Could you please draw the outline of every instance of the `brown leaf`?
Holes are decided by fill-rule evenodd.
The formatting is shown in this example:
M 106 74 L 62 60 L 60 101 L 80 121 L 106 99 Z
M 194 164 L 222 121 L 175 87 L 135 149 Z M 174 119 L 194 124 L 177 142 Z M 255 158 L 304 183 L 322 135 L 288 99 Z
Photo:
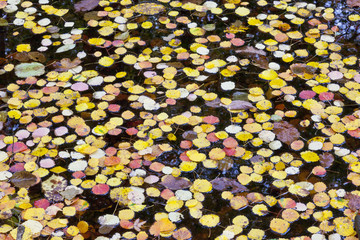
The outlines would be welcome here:
M 238 182 L 234 179 L 230 179 L 225 177 L 220 177 L 222 178 L 217 178 L 211 181 L 213 188 L 219 191 L 231 191 L 232 193 L 236 193 L 241 192 L 248 191 L 248 188 L 247 188 Z
M 179 229 L 174 232 L 172 236 L 177 240 L 183 240 L 190 239 L 192 237 L 191 232 L 185 227 L 183 227 Z
M 55 71 L 62 72 L 68 71 L 69 70 L 77 66 L 82 62 L 79 58 L 75 58 L 75 59 L 71 61 L 71 59 L 67 58 L 63 58 L 60 62 L 56 62 L 56 63 L 52 65 L 56 67 Z
M 299 75 L 310 74 L 314 74 L 316 72 L 316 68 L 308 65 L 307 64 L 299 63 L 295 63 L 297 64 L 292 64 L 290 67 L 290 69 L 294 74 Z
M 18 52 L 13 54 L 13 58 L 21 62 L 26 62 L 30 60 L 30 59 L 27 53 L 23 52 Z
M 30 58 L 31 59 L 35 61 L 37 61 L 43 63 L 46 61 L 46 58 L 42 53 L 38 52 L 29 52 L 28 55 Z
M 234 161 L 230 157 L 226 157 L 218 161 L 218 168 L 219 170 L 224 172 L 232 168 L 233 166 Z
M 229 105 L 219 104 L 222 106 L 228 109 L 229 110 L 246 110 L 254 108 L 254 107 L 250 102 L 239 100 L 234 100 L 236 101 L 232 101 Z
M 264 56 L 260 56 L 256 57 L 252 59 L 252 63 L 250 63 L 257 67 L 264 69 L 268 69 L 269 67 L 269 63 L 268 59 Z
M 186 178 L 180 177 L 175 177 L 171 175 L 167 175 L 163 177 L 162 176 L 162 180 L 161 184 L 167 188 L 171 190 L 179 190 L 187 188 L 191 186 L 192 185 L 191 181 Z
M 183 138 L 187 140 L 191 141 L 197 138 L 197 133 L 194 131 L 188 130 L 190 131 L 185 131 L 182 135 Z
M 280 121 L 282 122 L 275 122 L 273 131 L 276 135 L 276 136 L 280 141 L 289 145 L 300 137 L 300 134 L 298 130 L 291 124 L 285 121 Z
M 356 211 L 360 210 L 360 196 L 350 193 L 348 193 L 344 196 L 346 197 L 344 198 L 349 200 L 348 205 L 348 206 L 352 211 Z
M 321 164 L 321 166 L 326 167 L 324 168 L 328 168 L 333 164 L 334 160 L 334 156 L 330 153 L 326 153 L 319 155 L 320 156 L 320 160 L 319 160 Z
M 96 8 L 98 5 L 100 1 L 101 0 L 82 0 L 74 5 L 75 11 L 78 12 L 83 12 L 90 11 Z
M 13 183 L 16 187 L 23 188 L 28 188 L 35 185 L 37 180 L 36 176 L 26 171 L 18 171 L 20 172 L 15 172 L 10 179 L 11 183 Z

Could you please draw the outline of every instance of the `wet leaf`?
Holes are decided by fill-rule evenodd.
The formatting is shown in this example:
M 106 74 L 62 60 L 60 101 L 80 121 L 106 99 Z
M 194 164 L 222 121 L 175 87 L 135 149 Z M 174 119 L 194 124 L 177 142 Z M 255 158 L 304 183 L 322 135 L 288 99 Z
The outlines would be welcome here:
M 348 205 L 351 210 L 355 212 L 360 210 L 360 196 L 350 193 L 347 193 L 345 196 L 345 198 L 349 200 Z
M 15 66 L 15 72 L 16 76 L 20 78 L 24 78 L 36 76 L 40 76 L 44 74 L 45 72 L 45 67 L 43 64 L 35 62 L 31 63 L 22 63 Z
M 22 171 L 14 173 L 10 179 L 10 182 L 19 188 L 28 188 L 35 185 L 37 181 L 37 180 L 36 176 L 29 172 L 25 171 Z
M 32 52 L 29 52 L 28 55 L 31 60 L 37 61 L 41 63 L 47 62 L 46 61 L 46 59 L 45 55 L 39 52 L 35 52 L 36 51 Z
M 136 5 L 132 7 L 132 10 L 138 13 L 144 14 L 147 15 L 155 15 L 161 12 L 165 11 L 165 7 L 162 5 L 154 3 L 142 3 L 137 5 Z
M 352 7 L 360 7 L 360 1 L 356 0 L 347 0 L 346 2 L 347 6 Z
M 98 5 L 100 1 L 101 0 L 82 0 L 74 4 L 75 11 L 78 12 L 85 12 L 90 11 L 96 8 Z
M 226 177 L 220 177 L 222 178 L 217 178 L 211 181 L 213 188 L 219 191 L 231 191 L 232 193 L 236 193 L 241 192 L 248 191 L 248 188 L 247 188 L 238 182 L 234 179 L 224 178 Z
M 174 177 L 171 175 L 165 175 L 161 180 L 161 184 L 167 188 L 173 190 L 178 190 L 187 188 L 192 185 L 191 184 L 190 180 L 187 179 L 182 177 Z
M 60 72 L 64 72 L 76 67 L 77 66 L 83 62 L 78 58 L 76 58 L 72 60 L 68 58 L 64 58 L 58 62 L 52 65 L 55 67 L 55 71 Z
M 278 139 L 284 143 L 288 144 L 289 145 L 300 137 L 300 132 L 291 124 L 285 121 L 280 121 L 282 122 L 275 122 L 274 125 L 274 130 L 273 130 L 276 135 L 277 139 Z
M 222 106 L 228 109 L 229 110 L 246 110 L 254 108 L 254 106 L 249 102 L 240 100 L 236 100 L 234 101 L 233 101 L 229 104 L 228 105 L 220 104 Z
M 330 153 L 324 153 L 320 155 L 318 156 L 320 156 L 320 160 L 319 160 L 322 166 L 326 168 L 327 168 L 331 167 L 334 161 L 334 156 Z

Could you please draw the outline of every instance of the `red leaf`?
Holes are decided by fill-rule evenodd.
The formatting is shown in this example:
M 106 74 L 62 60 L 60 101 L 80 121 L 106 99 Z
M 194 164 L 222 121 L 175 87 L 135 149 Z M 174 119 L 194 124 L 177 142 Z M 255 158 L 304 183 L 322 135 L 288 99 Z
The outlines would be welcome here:
M 238 146 L 238 142 L 233 138 L 231 137 L 226 138 L 223 142 L 223 145 L 227 148 L 234 148 Z
M 309 90 L 304 90 L 300 92 L 299 97 L 303 99 L 311 99 L 317 94 L 313 91 Z
M 108 193 L 110 189 L 110 187 L 106 184 L 98 184 L 94 186 L 91 191 L 92 191 L 93 194 L 98 195 L 104 195 Z
M 104 162 L 105 166 L 114 166 L 120 163 L 121 161 L 122 160 L 118 157 L 116 156 L 112 156 L 110 157 L 106 157 Z
M 46 199 L 40 199 L 34 202 L 34 206 L 37 208 L 41 208 L 45 209 L 50 206 L 50 202 Z
M 220 123 L 218 122 L 220 121 L 219 118 L 212 115 L 208 116 L 207 116 L 203 118 L 203 122 L 210 124 Z
M 17 143 L 10 144 L 7 148 L 7 152 L 11 152 L 14 153 L 26 151 L 29 148 L 22 142 L 15 142 Z

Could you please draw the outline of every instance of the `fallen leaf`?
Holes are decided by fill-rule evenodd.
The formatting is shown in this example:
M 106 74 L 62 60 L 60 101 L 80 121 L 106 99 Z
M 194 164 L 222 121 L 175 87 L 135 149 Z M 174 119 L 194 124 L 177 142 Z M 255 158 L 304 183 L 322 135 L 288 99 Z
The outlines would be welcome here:
M 320 159 L 320 161 L 319 159 L 321 166 L 326 167 L 324 168 L 328 168 L 331 167 L 334 161 L 334 156 L 330 153 L 326 153 L 319 155 Z
M 355 212 L 356 211 L 360 210 L 360 196 L 350 193 L 348 193 L 344 196 L 346 197 L 344 198 L 349 200 L 348 205 L 351 210 Z
M 36 176 L 29 172 L 25 171 L 21 171 L 19 172 L 15 172 L 10 179 L 11 183 L 13 183 L 16 187 L 23 188 L 28 188 L 35 185 L 37 180 Z
M 248 188 L 247 188 L 238 182 L 234 179 L 230 179 L 225 177 L 220 177 L 222 178 L 217 178 L 211 181 L 213 188 L 219 191 L 231 191 L 232 193 L 236 193 L 241 192 L 248 191 Z
M 69 70 L 79 65 L 82 61 L 78 58 L 76 58 L 72 60 L 68 58 L 64 58 L 59 61 L 61 62 L 57 62 L 52 65 L 55 67 L 55 71 L 60 72 L 64 72 Z
M 83 12 L 90 11 L 96 8 L 98 5 L 100 1 L 101 0 L 82 0 L 74 5 L 75 11 L 78 12 Z
M 300 137 L 300 134 L 298 130 L 291 124 L 285 121 L 280 121 L 282 122 L 275 122 L 274 125 L 274 130 L 273 130 L 276 135 L 276 136 L 280 141 L 289 145 Z
M 360 7 L 360 1 L 358 0 L 347 0 L 346 3 L 348 6 L 349 7 Z
M 233 101 L 229 104 L 228 105 L 220 104 L 222 106 L 228 109 L 229 110 L 246 110 L 254 108 L 254 106 L 249 102 L 240 100 L 236 100 L 234 101 Z
M 167 175 L 162 178 L 161 184 L 167 188 L 171 190 L 179 190 L 184 189 L 190 187 L 192 183 L 187 178 L 179 177 L 174 177 L 171 175 Z

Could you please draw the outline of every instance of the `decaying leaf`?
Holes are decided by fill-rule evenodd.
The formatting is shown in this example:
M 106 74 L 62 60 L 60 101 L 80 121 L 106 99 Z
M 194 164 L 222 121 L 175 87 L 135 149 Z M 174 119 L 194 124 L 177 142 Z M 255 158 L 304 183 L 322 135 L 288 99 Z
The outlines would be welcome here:
M 266 52 L 260 49 L 257 49 L 252 46 L 243 46 L 245 47 L 241 47 L 234 51 L 237 53 L 241 55 L 244 55 L 250 57 L 248 58 L 255 57 L 257 55 L 259 55 L 266 56 Z
M 222 178 L 217 178 L 211 181 L 213 188 L 219 191 L 231 191 L 232 193 L 236 193 L 241 192 L 248 191 L 248 188 L 247 188 L 234 179 L 230 179 L 225 177 L 220 177 Z
M 331 167 L 334 161 L 334 156 L 330 153 L 324 153 L 319 155 L 320 159 L 321 160 L 319 160 L 322 166 L 326 168 L 327 168 Z
M 23 188 L 28 188 L 35 185 L 37 180 L 36 176 L 31 173 L 27 171 L 18 171 L 20 172 L 15 172 L 10 179 L 11 183 L 13 183 L 16 187 Z
M 173 190 L 178 190 L 187 188 L 191 186 L 193 184 L 187 178 L 179 177 L 175 177 L 171 175 L 167 175 L 162 178 L 161 184 L 167 188 Z
M 78 58 L 76 58 L 72 60 L 68 58 L 64 58 L 59 61 L 61 62 L 56 62 L 56 63 L 52 65 L 55 67 L 55 71 L 60 72 L 68 71 L 69 70 L 79 65 L 82 61 Z
M 358 0 L 347 0 L 346 3 L 348 7 L 360 7 L 360 1 Z
M 291 64 L 290 68 L 293 73 L 297 75 L 304 75 L 305 73 L 308 74 L 314 74 L 316 72 L 316 68 L 308 65 L 306 64 L 301 63 Z
M 31 60 L 36 61 L 43 63 L 47 60 L 46 59 L 45 55 L 39 52 L 29 52 L 28 55 Z
M 355 211 L 359 211 L 360 209 L 360 196 L 350 193 L 347 193 L 345 196 L 345 198 L 349 200 L 348 205 L 351 210 L 355 212 Z
M 280 121 L 282 122 L 275 122 L 274 125 L 274 132 L 276 135 L 276 136 L 280 141 L 289 145 L 300 137 L 300 133 L 299 132 L 293 125 L 288 122 L 284 121 Z
M 240 100 L 236 100 L 227 105 L 221 104 L 220 105 L 228 109 L 229 110 L 235 110 L 233 111 L 240 110 L 248 110 L 254 108 L 254 106 L 249 102 Z
M 101 0 L 81 0 L 81 1 L 75 4 L 74 7 L 76 12 L 85 12 L 90 11 L 96 8 L 98 5 L 100 1 Z

